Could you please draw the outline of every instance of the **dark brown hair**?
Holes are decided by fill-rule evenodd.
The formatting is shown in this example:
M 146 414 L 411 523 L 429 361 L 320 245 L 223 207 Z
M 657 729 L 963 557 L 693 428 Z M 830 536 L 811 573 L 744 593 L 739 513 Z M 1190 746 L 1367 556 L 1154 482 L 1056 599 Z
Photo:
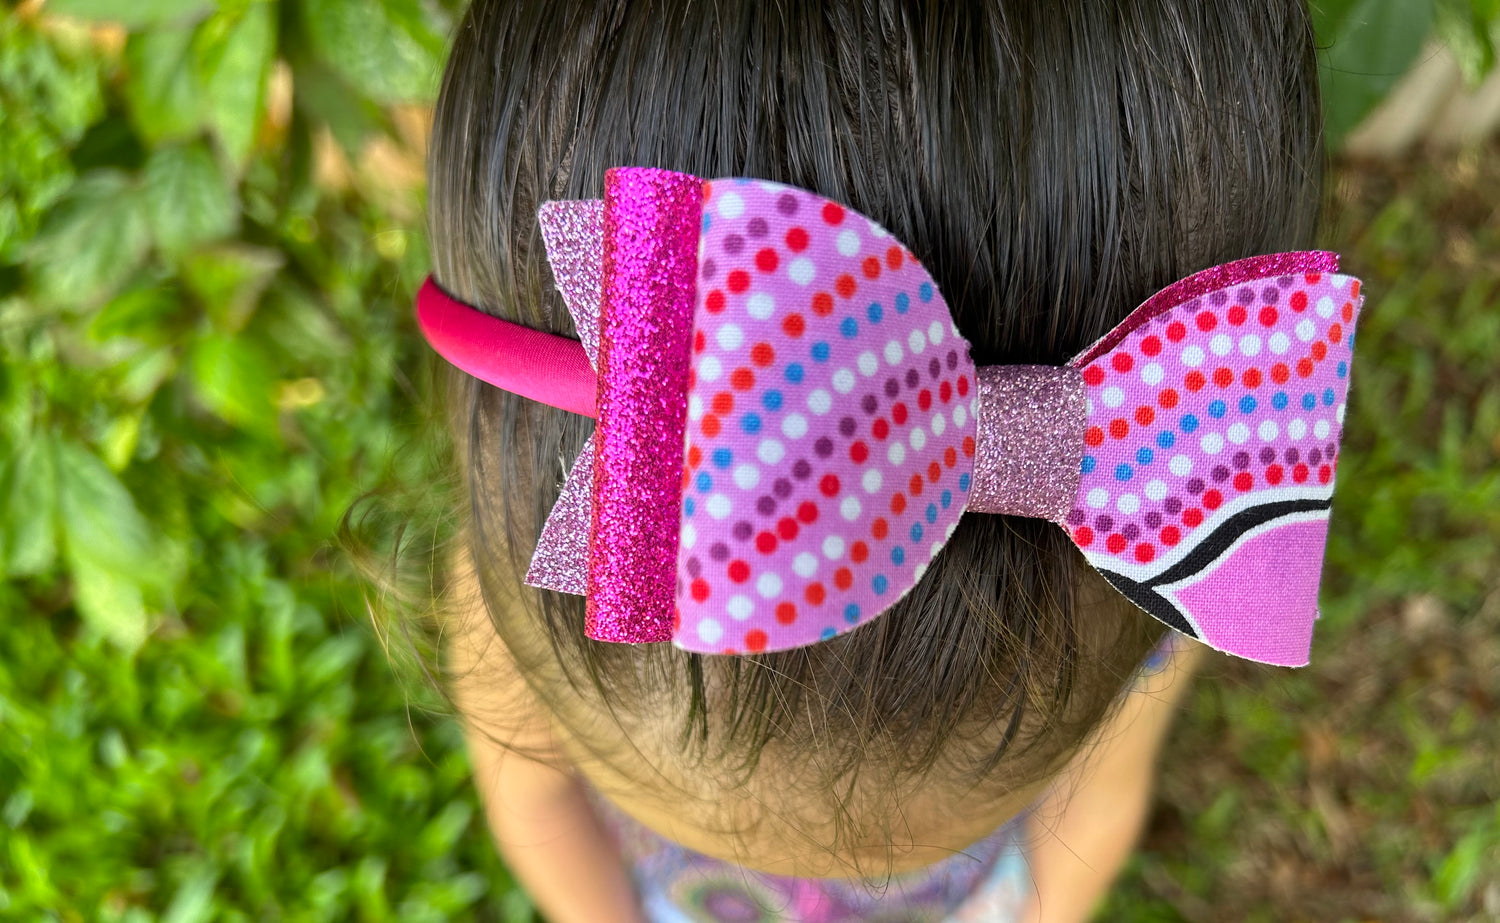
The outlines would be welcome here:
M 1006 0 L 920 3 L 910 0 L 573 2 L 476 0 L 459 29 L 438 101 L 430 155 L 430 227 L 435 278 L 446 290 L 485 311 L 547 332 L 575 333 L 547 267 L 535 216 L 542 200 L 599 198 L 608 166 L 651 165 L 707 176 L 750 176 L 801 186 L 846 203 L 888 227 L 924 264 L 940 286 L 977 363 L 1064 363 L 1161 286 L 1215 263 L 1310 245 L 1318 212 L 1323 164 L 1313 34 L 1301 0 Z M 1051 774 L 1098 722 L 1163 628 L 1108 590 L 1056 525 L 1036 520 L 969 513 L 914 591 L 875 622 L 810 648 L 746 657 L 699 657 L 670 647 L 599 644 L 583 636 L 583 599 L 521 587 L 520 574 L 592 421 L 513 396 L 450 370 L 445 401 L 467 493 L 467 528 L 492 622 L 536 694 L 586 741 L 590 719 L 606 714 L 629 734 L 670 719 L 680 746 L 706 774 L 750 773 L 769 744 L 794 754 L 821 749 L 826 787 L 874 765 L 908 781 L 938 770 L 957 789 L 1008 790 Z

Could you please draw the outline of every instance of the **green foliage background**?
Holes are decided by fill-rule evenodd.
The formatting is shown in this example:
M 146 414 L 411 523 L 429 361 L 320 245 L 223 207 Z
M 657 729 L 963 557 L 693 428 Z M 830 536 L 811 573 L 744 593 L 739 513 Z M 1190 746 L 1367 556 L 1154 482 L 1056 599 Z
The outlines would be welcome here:
M 433 95 L 458 0 L 55 0 L 0 12 L 0 669 L 0 920 L 528 920 L 532 910 L 494 857 L 455 726 L 427 717 L 424 687 L 366 616 L 359 583 L 331 543 L 343 512 L 371 486 L 443 484 L 441 438 L 422 420 L 429 360 L 410 322 L 409 299 L 427 264 L 420 216 L 421 108 Z M 1471 634 L 1492 647 L 1500 569 L 1500 389 L 1493 372 L 1498 334 L 1494 222 L 1440 216 L 1456 184 L 1384 177 L 1389 203 L 1347 195 L 1333 244 L 1370 281 L 1340 497 L 1329 555 L 1328 606 L 1319 648 L 1392 653 L 1359 638 L 1378 615 L 1437 605 L 1450 644 Z M 1123 920 L 1221 919 L 1193 909 L 1235 882 L 1187 857 L 1236 853 L 1237 812 L 1265 813 L 1318 842 L 1327 819 L 1300 797 L 1310 766 L 1298 715 L 1267 706 L 1266 681 L 1249 674 L 1200 692 L 1178 750 L 1201 764 L 1231 728 L 1228 787 L 1206 802 L 1187 794 L 1170 803 L 1191 835 L 1177 847 L 1158 828 L 1109 911 Z M 1319 4 L 1331 133 L 1342 134 L 1385 92 L 1435 23 L 1475 79 L 1492 65 L 1500 0 L 1359 0 Z M 1495 784 L 1476 781 L 1456 798 L 1445 789 L 1433 838 L 1406 850 L 1372 853 L 1364 870 L 1414 919 L 1473 912 L 1500 882 Z M 1495 689 L 1482 685 L 1435 724 L 1418 692 L 1404 706 L 1375 700 L 1360 720 L 1405 722 L 1384 765 L 1406 789 L 1440 784 L 1493 712 Z M 1397 799 L 1369 809 L 1379 821 L 1402 824 L 1415 795 L 1389 792 L 1377 776 L 1347 796 Z M 1333 672 L 1277 681 L 1281 701 L 1317 710 Z M 1281 919 L 1274 896 L 1240 902 L 1245 918 Z M 1361 748 L 1360 730 L 1331 728 L 1332 748 Z M 429 491 L 417 518 L 440 522 L 442 491 Z M 1472 167 L 1467 182 L 1480 194 L 1495 172 Z M 1451 251 L 1450 234 L 1468 234 L 1468 250 Z

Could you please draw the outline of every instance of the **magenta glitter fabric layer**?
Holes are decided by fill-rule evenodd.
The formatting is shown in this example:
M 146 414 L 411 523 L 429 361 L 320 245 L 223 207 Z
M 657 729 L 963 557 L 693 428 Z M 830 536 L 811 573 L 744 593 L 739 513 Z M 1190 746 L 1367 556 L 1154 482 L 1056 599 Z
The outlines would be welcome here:
M 1086 416 L 1083 378 L 1079 371 L 1065 366 L 988 366 L 978 369 L 977 447 L 973 485 L 967 507 L 973 511 L 1043 518 L 1062 523 L 1073 506 L 1078 491 Z
M 672 636 L 682 461 L 703 184 L 694 176 L 648 168 L 615 168 L 606 172 L 603 289 L 600 314 L 599 386 L 586 626 L 586 635 L 597 640 L 633 643 L 670 641 Z

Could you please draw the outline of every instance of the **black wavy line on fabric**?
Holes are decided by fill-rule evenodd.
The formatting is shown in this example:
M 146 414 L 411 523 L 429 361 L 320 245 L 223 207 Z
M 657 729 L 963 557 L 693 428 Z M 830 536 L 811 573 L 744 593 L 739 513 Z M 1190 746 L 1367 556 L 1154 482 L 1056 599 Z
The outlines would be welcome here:
M 1246 532 L 1262 524 L 1296 513 L 1331 509 L 1331 496 L 1323 499 L 1305 499 L 1278 501 L 1258 505 L 1238 512 L 1216 527 L 1213 532 L 1173 566 L 1145 582 L 1138 581 L 1119 573 L 1102 569 L 1098 570 L 1118 591 L 1133 603 L 1180 632 L 1194 638 L 1200 637 L 1177 608 L 1155 589 L 1160 585 L 1174 583 L 1202 570 L 1219 558 Z

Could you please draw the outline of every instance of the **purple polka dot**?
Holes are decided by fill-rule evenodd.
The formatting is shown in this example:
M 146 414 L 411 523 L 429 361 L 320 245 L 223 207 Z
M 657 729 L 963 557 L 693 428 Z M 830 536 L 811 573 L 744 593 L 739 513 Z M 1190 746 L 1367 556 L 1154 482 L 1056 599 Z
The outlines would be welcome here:
M 732 537 L 739 541 L 747 541 L 754 533 L 754 528 L 750 522 L 741 520 L 732 527 Z
M 1292 286 L 1294 283 L 1294 277 L 1289 275 L 1284 275 L 1276 279 L 1276 284 L 1284 288 Z
M 1230 471 L 1225 465 L 1218 465 L 1213 468 L 1211 473 L 1212 477 L 1215 482 L 1222 482 L 1227 480 L 1230 475 Z
M 1294 465 L 1298 463 L 1300 458 L 1300 453 L 1296 447 L 1291 447 L 1286 450 L 1284 456 L 1287 464 Z
M 1087 520 L 1087 514 L 1082 510 L 1078 508 L 1074 508 L 1069 514 L 1067 520 L 1069 524 L 1075 526 L 1084 524 Z
M 740 253 L 743 249 L 745 241 L 739 234 L 730 234 L 725 237 L 723 241 L 723 248 L 725 252 L 732 255 Z
M 716 263 L 710 258 L 703 260 L 702 269 L 702 276 L 705 280 L 713 278 L 716 272 Z
M 912 368 L 907 371 L 905 378 L 906 387 L 913 389 L 918 388 L 921 382 L 920 375 L 917 369 Z
M 800 459 L 792 466 L 792 474 L 799 480 L 804 480 L 811 475 L 811 465 L 804 459 Z
M 1239 289 L 1236 293 L 1236 299 L 1238 304 L 1247 306 L 1255 304 L 1255 293 L 1253 287 L 1246 286 Z
M 1335 455 L 1337 447 L 1335 443 L 1330 442 L 1326 447 L 1325 452 L 1325 458 L 1331 463 Z
M 1259 460 L 1262 465 L 1268 465 L 1274 462 L 1276 458 L 1276 453 L 1274 449 L 1268 446 L 1261 449 L 1259 455 Z
M 1111 516 L 1102 514 L 1096 517 L 1095 524 L 1096 528 L 1102 532 L 1108 532 L 1112 530 L 1114 526 L 1114 521 Z
M 798 210 L 798 202 L 795 196 L 790 193 L 783 193 L 777 199 L 776 205 L 777 209 L 781 214 L 789 216 L 795 215 Z
M 1189 480 L 1186 485 L 1188 493 L 1195 496 L 1203 492 L 1205 485 L 1203 480 L 1195 477 Z
M 857 429 L 857 424 L 853 417 L 846 416 L 840 420 L 838 428 L 840 434 L 846 437 L 852 437 L 855 433 Z
M 768 226 L 766 220 L 762 217 L 757 216 L 750 219 L 746 227 L 747 232 L 751 237 L 760 238 L 764 237 L 768 232 Z
M 1232 462 L 1236 470 L 1244 470 L 1250 465 L 1250 456 L 1248 452 L 1240 451 L 1234 454 L 1232 458 Z
M 690 556 L 686 563 L 686 569 L 690 577 L 697 579 L 701 574 L 702 568 L 700 560 L 695 556 Z
M 958 362 L 958 356 L 956 350 L 950 350 L 946 356 L 946 363 L 948 370 L 955 370 Z
M 1160 527 L 1162 522 L 1162 517 L 1160 512 L 1153 510 L 1145 514 L 1144 521 L 1147 527 L 1152 529 L 1156 529 Z
M 887 379 L 884 385 L 884 392 L 888 398 L 896 398 L 900 392 L 900 383 L 896 378 L 892 377 Z
M 1181 500 L 1176 497 L 1169 497 L 1163 503 L 1163 510 L 1170 515 L 1177 515 L 1181 510 L 1183 505 Z
M 1269 304 L 1274 304 L 1279 300 L 1280 290 L 1275 286 L 1267 286 L 1261 290 L 1261 297 L 1264 303 Z
M 1228 301 L 1228 293 L 1223 290 L 1216 290 L 1210 294 L 1210 301 L 1213 306 L 1222 306 Z
M 710 548 L 709 552 L 710 558 L 716 561 L 724 561 L 729 557 L 730 551 L 726 543 L 720 542 L 715 542 Z
M 1322 459 L 1322 452 L 1317 448 L 1315 447 L 1308 451 L 1307 460 L 1309 465 L 1315 466 L 1321 463 Z
M 1128 541 L 1133 541 L 1140 536 L 1140 529 L 1134 522 L 1125 524 L 1120 531 L 1123 537 Z
M 939 359 L 934 358 L 929 361 L 928 369 L 930 377 L 936 379 L 941 376 L 942 366 Z
M 773 483 L 773 492 L 777 498 L 785 499 L 793 493 L 793 486 L 790 481 L 785 478 L 777 478 Z M 801 460 L 798 465 L 794 466 L 793 475 L 805 480 L 806 474 L 799 474 L 799 469 L 802 465 L 806 465 L 805 460 Z M 805 468 L 810 474 L 810 465 Z
M 777 503 L 774 497 L 767 495 L 763 495 L 757 501 L 757 512 L 764 516 L 769 516 L 774 514 L 777 508 Z
M 861 401 L 861 407 L 866 414 L 873 414 L 879 409 L 879 401 L 876 395 L 872 394 L 866 394 Z
M 818 438 L 814 444 L 814 450 L 817 456 L 821 458 L 827 458 L 833 453 L 833 441 L 828 436 L 823 436 Z

